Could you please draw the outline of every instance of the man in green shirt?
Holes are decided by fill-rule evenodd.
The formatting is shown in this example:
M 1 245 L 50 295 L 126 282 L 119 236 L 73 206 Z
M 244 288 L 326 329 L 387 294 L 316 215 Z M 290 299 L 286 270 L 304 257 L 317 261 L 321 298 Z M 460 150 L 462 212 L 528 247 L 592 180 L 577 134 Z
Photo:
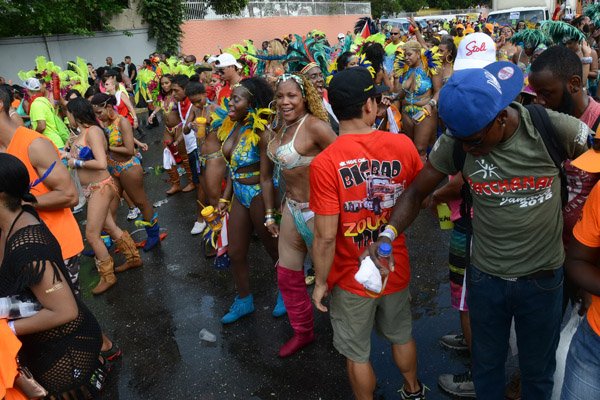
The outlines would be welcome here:
M 401 40 L 401 32 L 399 27 L 393 27 L 390 32 L 391 38 L 392 41 L 387 45 L 385 47 L 385 51 L 387 56 L 393 56 L 399 48 L 401 46 L 404 44 Z
M 55 113 L 54 107 L 46 97 L 46 91 L 44 85 L 36 78 L 29 78 L 24 84 L 29 94 L 31 101 L 29 116 L 31 121 L 31 128 L 47 137 L 60 149 L 64 148 L 65 144 L 59 130 L 59 125 L 58 117 Z
M 514 317 L 519 350 L 523 398 L 551 399 L 555 366 L 555 353 L 559 337 L 562 314 L 562 292 L 564 253 L 561 237 L 562 233 L 561 192 L 559 173 L 530 117 L 528 110 L 513 101 L 523 86 L 523 74 L 513 63 L 495 62 L 484 68 L 456 71 L 440 92 L 439 113 L 448 130 L 435 144 L 425 167 L 397 201 L 389 223 L 377 243 L 368 249 L 373 259 L 378 244 L 383 241 L 389 242 L 406 229 L 418 214 L 422 200 L 447 176 L 462 172 L 473 199 L 473 234 L 471 264 L 467 270 L 467 296 L 472 332 L 472 372 L 477 398 L 503 399 L 505 382 L 504 362 L 507 355 L 511 321 Z M 585 151 L 588 136 L 591 132 L 587 126 L 575 118 L 548 110 L 548 117 L 558 140 L 571 160 Z M 463 166 L 455 165 L 455 152 L 461 148 L 466 154 Z

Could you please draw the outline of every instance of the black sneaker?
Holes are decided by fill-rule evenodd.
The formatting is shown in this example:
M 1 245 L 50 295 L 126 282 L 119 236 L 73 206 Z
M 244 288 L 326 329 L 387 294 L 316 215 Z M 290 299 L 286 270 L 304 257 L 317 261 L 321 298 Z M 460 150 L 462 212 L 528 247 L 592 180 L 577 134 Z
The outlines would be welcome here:
M 398 391 L 402 400 L 426 400 L 425 391 L 430 389 L 428 388 L 420 382 L 418 382 L 420 386 L 420 388 L 418 392 L 408 392 L 404 386 Z
M 455 350 L 464 351 L 468 350 L 468 347 L 465 338 L 463 334 L 450 334 L 443 336 L 440 340 L 440 344 L 445 347 L 451 349 Z
M 438 379 L 438 384 L 441 389 L 450 394 L 464 398 L 475 398 L 476 395 L 472 378 L 471 371 L 469 370 L 461 374 L 454 375 L 452 374 L 443 374 Z

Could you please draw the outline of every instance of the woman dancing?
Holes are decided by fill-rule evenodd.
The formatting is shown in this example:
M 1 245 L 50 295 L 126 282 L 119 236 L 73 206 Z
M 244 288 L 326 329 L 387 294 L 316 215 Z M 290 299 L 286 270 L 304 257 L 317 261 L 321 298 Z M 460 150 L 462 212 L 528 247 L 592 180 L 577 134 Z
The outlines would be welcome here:
M 224 324 L 232 323 L 254 311 L 253 297 L 250 291 L 248 255 L 251 234 L 253 230 L 257 233 L 274 263 L 278 260 L 277 239 L 265 227 L 265 208 L 260 181 L 271 180 L 272 176 L 262 168 L 259 142 L 267 122 L 262 114 L 272 99 L 274 93 L 264 78 L 248 78 L 233 86 L 230 101 L 225 103 L 228 110 L 227 117 L 221 121 L 218 134 L 222 144 L 221 150 L 229 171 L 226 188 L 219 202 L 219 209 L 223 214 L 231 203 L 228 231 L 229 252 L 234 280 L 238 293 L 229 311 L 220 321 Z M 265 195 L 273 197 L 273 192 Z
M 102 383 L 99 377 L 106 374 L 103 362 L 99 357 L 102 340 L 98 322 L 82 301 L 75 296 L 62 258 L 60 245 L 32 207 L 23 203 L 35 203 L 36 199 L 29 191 L 30 178 L 26 167 L 18 158 L 6 153 L 0 153 L 0 264 L 0 297 L 19 296 L 20 300 L 41 303 L 41 310 L 34 315 L 9 322 L 9 326 L 23 344 L 19 352 L 19 363 L 29 369 L 34 377 L 48 392 L 48 399 L 79 399 L 98 398 Z
M 158 106 L 153 111 L 148 118 L 148 123 L 152 125 L 157 114 L 162 110 L 164 119 L 165 129 L 163 136 L 163 142 L 165 147 L 169 147 L 176 139 L 176 131 L 181 122 L 177 112 L 177 102 L 173 95 L 171 86 L 173 77 L 169 74 L 165 74 L 160 79 L 160 93 L 157 99 Z M 193 191 L 195 187 L 192 181 L 192 176 L 189 161 L 185 147 L 186 146 L 182 143 L 176 148 L 177 152 L 181 158 L 188 178 L 188 184 L 182 189 L 180 183 L 180 176 L 175 166 L 167 170 L 170 180 L 171 186 L 166 192 L 167 195 L 172 195 L 181 191 L 185 193 Z
M 402 121 L 404 133 L 412 139 L 423 161 L 425 163 L 428 145 L 435 139 L 437 124 L 437 104 L 442 83 L 442 78 L 439 73 L 440 65 L 439 55 L 436 48 L 426 50 L 416 41 L 410 41 L 403 46 L 403 52 L 397 53 L 395 64 L 395 72 L 401 82 L 400 99 L 403 99 L 402 106 Z
M 97 286 L 92 290 L 92 294 L 102 294 L 117 282 L 113 271 L 120 272 L 128 269 L 142 266 L 142 261 L 135 243 L 127 231 L 122 231 L 116 224 L 110 211 L 111 202 L 117 197 L 118 191 L 113 178 L 107 170 L 107 142 L 102 130 L 98 124 L 91 104 L 86 100 L 80 97 L 68 101 L 67 107 L 68 115 L 77 125 L 81 133 L 76 137 L 67 156 L 69 166 L 75 170 L 82 185 L 88 206 L 87 211 L 86 238 L 95 253 L 95 262 L 101 278 Z M 113 261 L 101 237 L 101 230 L 104 230 L 114 239 L 118 249 L 127 258 L 125 263 L 113 269 Z
M 268 165 L 260 170 L 273 170 L 273 162 L 278 168 L 285 183 L 285 202 L 283 206 L 281 223 L 279 227 L 274 217 L 275 201 L 272 180 L 261 176 L 261 180 L 267 212 L 265 216 L 265 224 L 270 233 L 281 238 L 278 244 L 279 260 L 277 266 L 278 285 L 295 335 L 282 346 L 279 352 L 280 358 L 290 356 L 314 340 L 312 304 L 307 292 L 303 268 L 305 258 L 312 245 L 314 214 L 310 209 L 308 204 L 310 191 L 309 178 L 309 167 L 314 157 L 336 139 L 320 97 L 313 85 L 304 76 L 285 74 L 278 79 L 275 98 L 278 111 L 283 119 L 283 124 L 266 145 L 266 156 L 260 160 Z
M 114 199 L 111 204 L 111 210 L 114 216 L 118 207 L 118 200 L 124 191 L 141 211 L 144 219 L 140 224 L 146 228 L 147 238 L 143 250 L 148 251 L 160 244 L 158 217 L 153 211 L 144 190 L 143 177 L 143 171 L 138 158 L 134 156 L 134 145 L 132 128 L 128 120 L 120 116 L 115 110 L 116 99 L 110 95 L 102 93 L 97 93 L 92 98 L 91 102 L 96 116 L 105 129 L 108 140 L 108 171 L 115 179 L 118 189 L 119 197 Z

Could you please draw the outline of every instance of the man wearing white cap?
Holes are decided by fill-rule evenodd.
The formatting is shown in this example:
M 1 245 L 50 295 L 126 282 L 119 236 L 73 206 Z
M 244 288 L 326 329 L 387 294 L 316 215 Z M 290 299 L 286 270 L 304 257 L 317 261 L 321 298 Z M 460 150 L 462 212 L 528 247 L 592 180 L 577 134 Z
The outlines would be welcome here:
M 215 67 L 217 68 L 217 72 L 226 83 L 219 93 L 218 98 L 218 103 L 221 104 L 224 99 L 230 97 L 232 91 L 231 87 L 241 81 L 242 77 L 240 72 L 243 67 L 235 58 L 234 56 L 228 53 L 223 53 L 218 56 L 214 63 Z
M 63 123 L 59 120 L 55 113 L 54 107 L 51 103 L 45 96 L 46 91 L 44 85 L 36 78 L 31 77 L 25 81 L 24 85 L 28 92 L 30 97 L 30 109 L 29 113 L 31 122 L 31 128 L 47 137 L 55 144 L 57 148 L 62 149 L 65 144 L 65 140 L 68 139 L 68 131 L 65 138 L 59 130 L 59 124 Z

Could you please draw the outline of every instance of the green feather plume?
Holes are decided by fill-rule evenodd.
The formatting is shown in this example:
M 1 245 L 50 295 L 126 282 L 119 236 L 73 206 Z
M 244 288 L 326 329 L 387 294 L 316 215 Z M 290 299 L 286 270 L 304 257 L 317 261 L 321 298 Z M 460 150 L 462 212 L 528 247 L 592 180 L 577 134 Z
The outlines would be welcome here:
M 573 26 L 564 22 L 558 21 L 546 21 L 541 24 L 541 30 L 545 35 L 551 39 L 554 44 L 566 44 L 567 42 L 574 41 L 580 42 L 586 39 L 583 33 Z
M 525 29 L 515 33 L 510 40 L 513 44 L 516 44 L 526 48 L 535 48 L 542 44 L 547 45 L 551 45 L 551 40 L 543 31 L 535 29 Z
M 585 15 L 591 19 L 591 20 L 597 28 L 600 28 L 600 4 L 596 3 L 598 4 L 590 4 L 584 8 L 584 14 Z

